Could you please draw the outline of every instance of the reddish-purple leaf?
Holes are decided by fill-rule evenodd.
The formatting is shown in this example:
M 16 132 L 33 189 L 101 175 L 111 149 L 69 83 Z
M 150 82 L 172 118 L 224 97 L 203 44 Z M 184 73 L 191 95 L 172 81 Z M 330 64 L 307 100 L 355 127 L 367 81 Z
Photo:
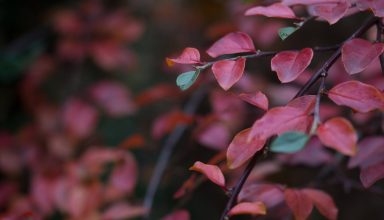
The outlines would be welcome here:
M 364 139 L 358 143 L 357 154 L 353 157 L 350 158 L 348 165 L 349 168 L 353 168 L 358 166 L 361 168 L 365 168 L 376 163 L 383 162 L 384 160 L 384 137 L 382 136 L 373 136 Z
M 231 88 L 242 76 L 244 71 L 246 58 L 240 58 L 234 61 L 230 60 L 224 60 L 216 62 L 213 64 L 212 69 L 214 75 L 220 86 L 225 90 L 227 90 Z
M 313 203 L 320 213 L 328 219 L 331 220 L 337 220 L 338 210 L 331 196 L 322 191 L 313 189 L 304 189 L 300 191 L 305 194 L 311 199 Z
M 242 100 L 247 102 L 266 111 L 268 110 L 269 103 L 268 99 L 265 94 L 260 91 L 257 91 L 253 93 L 241 93 L 239 96 Z
M 252 202 L 256 201 L 255 199 L 262 202 L 269 208 L 270 208 L 277 205 L 283 201 L 284 201 L 284 194 L 281 186 L 272 184 L 254 184 L 250 185 L 246 185 L 241 191 L 238 198 L 238 201 L 243 201 Z
M 384 178 L 384 162 L 382 162 L 377 164 L 376 164 L 362 169 L 360 173 L 360 179 L 362 183 L 365 188 L 369 188 L 371 186 L 376 182 L 379 180 Z
M 379 17 L 384 17 L 384 1 L 380 0 L 358 0 L 356 3 L 357 7 L 361 10 L 371 9 L 376 16 Z
M 332 3 L 318 4 L 310 6 L 309 10 L 310 10 L 312 15 L 317 16 L 329 22 L 330 25 L 334 24 L 341 19 L 345 15 L 347 11 L 350 6 L 350 2 L 344 1 L 346 2 Z
M 323 144 L 340 152 L 346 155 L 351 156 L 355 156 L 356 152 L 357 135 L 352 125 L 349 121 L 345 119 L 340 117 L 330 119 L 319 126 L 317 130 L 317 134 L 320 140 Z
M 224 176 L 222 172 L 218 166 L 214 165 L 205 164 L 199 161 L 196 161 L 193 166 L 188 169 L 191 170 L 199 172 L 203 174 L 210 180 L 214 183 L 224 188 L 225 186 L 225 180 Z
M 282 4 L 290 6 L 291 5 L 298 5 L 296 4 L 305 5 L 311 5 L 327 3 L 337 3 L 345 1 L 346 0 L 282 0 Z
M 102 215 L 102 219 L 109 220 L 114 220 L 127 219 L 139 217 L 144 215 L 148 212 L 147 211 L 144 207 L 138 206 L 133 206 L 126 203 L 121 202 L 112 205 L 105 210 Z
M 177 125 L 182 124 L 188 124 L 192 122 L 193 118 L 189 115 L 185 114 L 185 113 L 178 110 L 174 110 L 174 111 L 169 112 L 159 116 L 155 120 L 152 127 L 152 136 L 156 139 L 158 139 L 162 137 L 174 129 Z
M 349 107 L 359 112 L 367 112 L 371 111 L 375 109 L 384 109 L 384 95 L 376 88 L 374 86 L 357 81 L 348 81 L 337 85 L 331 89 L 328 93 L 329 98 L 337 104 L 340 105 L 344 105 Z
M 285 83 L 290 82 L 296 79 L 310 64 L 313 57 L 313 50 L 310 48 L 305 48 L 300 51 L 284 51 L 279 53 L 272 58 L 271 63 L 271 69 L 277 72 L 278 77 L 281 82 Z
M 221 55 L 228 54 L 247 52 L 254 52 L 255 48 L 252 40 L 249 35 L 246 34 L 241 32 L 234 32 L 226 35 L 214 43 L 207 51 L 207 52 L 211 57 L 215 58 Z
M 249 134 L 251 129 L 249 128 L 238 133 L 234 138 L 230 144 L 227 150 L 227 162 L 229 169 L 233 169 L 237 168 L 242 165 L 258 151 L 262 149 L 265 143 L 266 139 L 264 139 L 256 137 L 249 140 Z
M 384 52 L 384 43 L 372 43 L 368 41 L 363 39 L 355 38 L 345 43 L 342 47 L 342 61 L 346 70 L 349 74 L 353 74 L 358 73 L 362 71 L 374 60 L 381 54 Z
M 136 162 L 134 158 L 129 152 L 125 152 L 122 159 L 115 166 L 111 173 L 109 180 L 112 187 L 120 192 L 120 194 L 128 194 L 132 192 L 136 184 L 137 178 L 137 166 Z
M 255 215 L 265 215 L 266 213 L 266 208 L 263 202 L 244 202 L 236 205 L 230 210 L 228 214 L 229 216 L 246 214 Z
M 297 131 L 306 132 L 310 122 L 310 118 L 303 110 L 292 107 L 286 106 L 284 107 L 276 107 L 271 109 L 261 118 L 256 121 L 253 125 L 250 132 L 249 139 L 250 140 L 253 138 L 262 139 L 266 139 L 272 136 L 277 134 L 281 134 L 288 131 Z
M 265 6 L 259 6 L 253 7 L 247 10 L 245 13 L 246 16 L 261 15 L 269 17 L 289 18 L 290 19 L 297 19 L 297 18 L 291 8 L 287 6 L 280 3 L 276 3 L 269 6 L 263 7 Z
M 297 98 L 294 99 L 287 104 L 287 106 L 293 107 L 299 109 L 307 114 L 311 114 L 313 112 L 315 105 L 316 100 L 316 96 L 314 95 L 304 95 L 306 96 L 301 96 Z
M 192 48 L 188 47 L 184 49 L 181 55 L 176 58 L 167 58 L 166 60 L 168 65 L 171 66 L 175 63 L 184 64 L 197 64 L 201 63 L 200 60 L 200 55 L 199 51 L 195 48 Z
M 295 220 L 306 220 L 309 216 L 312 211 L 313 207 L 313 204 L 310 198 L 300 190 L 292 189 L 286 189 L 284 193 L 285 195 L 285 199 L 288 206 L 292 211 L 295 217 Z
M 183 209 L 179 210 L 177 210 L 169 214 L 162 218 L 162 220 L 190 220 L 190 215 L 188 211 Z
M 211 149 L 218 150 L 223 150 L 227 147 L 232 135 L 229 128 L 228 127 L 225 123 L 219 121 L 217 122 L 210 123 L 206 125 L 199 129 L 196 137 L 198 142 L 203 145 Z

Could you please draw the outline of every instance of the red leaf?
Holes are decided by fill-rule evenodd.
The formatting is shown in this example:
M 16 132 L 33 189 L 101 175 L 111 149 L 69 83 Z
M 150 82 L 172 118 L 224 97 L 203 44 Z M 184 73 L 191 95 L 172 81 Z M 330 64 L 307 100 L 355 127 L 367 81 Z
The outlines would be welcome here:
M 227 162 L 230 169 L 234 169 L 242 165 L 258 151 L 262 149 L 266 141 L 266 139 L 258 138 L 257 137 L 250 140 L 248 140 L 250 131 L 252 129 L 248 128 L 238 133 L 234 138 L 230 144 L 227 150 Z
M 374 137 L 369 137 L 364 139 L 358 143 L 358 145 L 357 154 L 353 157 L 351 157 L 348 164 L 348 168 L 353 168 L 358 166 L 361 168 L 365 168 L 376 163 L 383 162 L 384 160 L 384 137 L 380 136 L 372 136 Z
M 337 85 L 331 89 L 328 93 L 329 98 L 337 104 L 340 105 L 344 105 L 354 109 L 359 112 L 368 112 L 373 110 L 377 108 L 380 109 L 384 109 L 384 95 L 376 88 L 374 86 L 357 81 L 348 81 Z
M 135 98 L 135 103 L 136 101 L 137 105 L 142 106 L 150 104 L 157 101 L 175 98 L 179 96 L 179 91 L 180 91 L 176 85 L 164 84 L 158 84 L 158 85 L 151 87 L 148 89 L 142 92 Z
M 147 211 L 144 207 L 138 206 L 133 206 L 126 203 L 121 202 L 112 205 L 105 210 L 102 215 L 102 219 L 109 220 L 114 220 L 127 219 L 139 217 L 144 215 Z
M 271 62 L 271 66 L 272 70 L 277 72 L 278 77 L 281 82 L 285 83 L 290 82 L 296 79 L 310 64 L 313 57 L 313 50 L 310 48 L 305 48 L 300 51 L 284 51 L 279 53 L 272 58 Z
M 242 76 L 244 71 L 246 58 L 240 58 L 234 61 L 228 60 L 219 61 L 214 63 L 212 67 L 212 69 L 213 73 L 219 84 L 224 90 L 227 90 L 233 86 Z
M 117 117 L 126 115 L 130 115 L 136 111 L 136 107 L 133 102 L 131 96 L 130 92 L 122 85 L 116 82 L 106 81 L 102 81 L 90 87 L 90 94 L 93 100 L 100 106 L 105 110 L 108 115 Z
M 197 161 L 193 166 L 188 169 L 191 170 L 199 172 L 203 174 L 210 180 L 214 183 L 224 188 L 225 186 L 225 180 L 223 174 L 218 166 L 214 165 L 205 164 L 199 161 Z
M 361 10 L 371 9 L 375 15 L 375 16 L 380 17 L 384 17 L 384 1 L 380 0 L 360 0 L 356 2 L 357 7 Z
M 253 185 L 246 186 L 242 189 L 239 195 L 238 200 L 239 201 L 254 201 L 257 197 L 257 200 L 262 202 L 269 208 L 270 208 L 277 205 L 283 201 L 284 200 L 284 196 L 282 188 L 278 185 L 268 184 L 251 184 Z
M 338 210 L 332 198 L 327 194 L 319 190 L 311 189 L 304 189 L 303 188 L 302 193 L 306 194 L 312 201 L 315 206 L 321 214 L 330 220 L 337 220 Z
M 312 12 L 312 15 L 317 16 L 329 22 L 330 25 L 334 24 L 343 17 L 346 13 L 350 6 L 350 3 L 345 1 L 346 2 L 332 3 L 320 4 L 311 6 L 309 10 Z
M 188 47 L 184 49 L 181 55 L 176 58 L 166 58 L 166 61 L 169 66 L 171 66 L 175 63 L 184 64 L 197 64 L 201 63 L 200 60 L 200 55 L 199 51 L 195 48 L 192 48 Z
M 162 220 L 188 220 L 190 219 L 190 215 L 188 211 L 186 210 L 177 210 L 169 214 L 162 218 Z
M 221 122 L 213 122 L 201 128 L 197 135 L 197 139 L 199 143 L 211 149 L 218 150 L 223 150 L 227 147 L 230 140 L 231 136 L 230 130 L 226 124 Z
M 245 214 L 256 215 L 265 215 L 266 213 L 266 209 L 265 205 L 261 202 L 244 202 L 236 205 L 230 210 L 228 214 L 229 216 Z
M 269 101 L 265 94 L 260 91 L 256 91 L 258 92 L 250 93 L 241 93 L 239 96 L 242 100 L 247 102 L 266 111 L 268 110 Z
M 158 139 L 162 137 L 173 130 L 177 125 L 182 124 L 188 124 L 192 122 L 192 117 L 180 111 L 176 110 L 175 111 L 169 112 L 165 114 L 158 117 L 154 122 L 152 129 L 152 136 L 156 139 Z
M 336 3 L 344 1 L 342 0 L 282 0 L 282 4 L 287 5 L 294 5 L 298 4 L 303 5 L 312 5 L 316 4 L 331 3 Z
M 382 162 L 362 169 L 360 173 L 360 179 L 362 183 L 365 188 L 369 188 L 371 186 L 377 181 L 384 178 L 384 162 Z
M 294 215 L 296 220 L 306 220 L 309 216 L 312 211 L 313 208 L 313 204 L 310 198 L 300 190 L 290 189 L 286 189 L 284 193 L 285 195 L 285 199 L 288 206 L 292 211 Z
M 138 148 L 142 147 L 145 143 L 145 138 L 140 134 L 136 133 L 131 135 L 125 139 L 119 144 L 119 148 L 130 149 L 134 148 Z
M 294 99 L 287 104 L 287 106 L 293 107 L 299 109 L 307 114 L 311 114 L 313 112 L 315 105 L 316 100 L 316 96 L 314 95 L 304 95 L 306 96 L 301 96 L 297 98 Z
M 98 114 L 96 110 L 92 107 L 86 103 L 81 100 L 77 99 L 71 99 L 64 105 L 63 116 L 63 121 L 65 128 L 69 133 L 69 134 L 80 138 L 84 138 L 91 134 L 95 128 L 98 120 Z
M 271 109 L 261 118 L 256 121 L 253 125 L 250 132 L 249 139 L 254 138 L 262 139 L 266 139 L 274 135 L 283 133 L 289 131 L 298 131 L 305 132 L 309 126 L 310 118 L 306 113 L 299 109 L 292 107 L 286 106 L 284 107 L 276 107 Z
M 217 41 L 206 51 L 211 57 L 215 58 L 221 55 L 228 54 L 247 52 L 254 52 L 255 48 L 252 39 L 247 34 L 240 32 L 234 32 L 226 35 Z
M 291 8 L 287 6 L 280 3 L 276 3 L 269 6 L 264 7 L 262 6 L 253 7 L 247 10 L 245 13 L 246 16 L 259 15 L 261 15 L 269 17 L 288 18 L 291 19 L 297 19 L 297 18 Z
M 118 193 L 120 194 L 128 194 L 132 192 L 136 184 L 137 178 L 137 166 L 136 162 L 134 158 L 129 152 L 125 152 L 124 158 L 116 164 L 113 170 L 109 179 L 111 186 L 120 192 Z
M 346 155 L 351 156 L 355 155 L 356 151 L 357 135 L 351 123 L 347 120 L 341 117 L 336 117 L 329 120 L 319 126 L 317 130 L 317 134 L 319 138 L 323 144 L 340 152 Z
M 372 43 L 368 41 L 363 39 L 355 38 L 345 43 L 342 47 L 342 61 L 346 70 L 349 74 L 353 74 L 358 73 L 362 71 L 374 60 L 381 54 L 384 52 L 384 43 Z

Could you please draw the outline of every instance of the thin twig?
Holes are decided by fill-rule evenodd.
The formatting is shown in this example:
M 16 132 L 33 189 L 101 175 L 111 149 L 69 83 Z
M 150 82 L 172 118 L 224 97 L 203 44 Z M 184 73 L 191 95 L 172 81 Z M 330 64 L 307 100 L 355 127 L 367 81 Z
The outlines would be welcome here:
M 155 169 L 149 183 L 148 189 L 145 196 L 144 201 L 144 207 L 147 211 L 146 219 L 150 219 L 151 210 L 156 192 L 164 172 L 174 149 L 188 127 L 188 125 L 178 125 L 168 137 L 165 142 L 163 146 L 162 150 L 158 159 L 155 166 Z M 202 101 L 206 94 L 207 88 L 206 86 L 202 86 L 194 93 L 184 108 L 184 112 L 191 115 L 195 113 L 198 107 Z
M 343 47 L 339 47 L 336 52 L 335 51 L 332 55 L 316 73 L 312 75 L 312 76 L 306 83 L 299 91 L 295 96 L 294 98 L 296 98 L 305 94 L 320 78 L 322 73 L 327 72 L 336 61 L 341 55 L 341 48 Z M 363 34 L 373 25 L 378 22 L 379 18 L 377 17 L 371 16 L 365 21 L 364 22 L 347 40 L 343 41 L 346 42 Z
M 383 43 L 382 34 L 383 36 L 384 27 L 384 23 L 383 25 L 382 21 L 378 20 L 376 24 L 377 30 L 377 34 L 376 41 L 381 43 L 382 41 Z M 384 54 L 381 54 L 379 57 L 380 62 L 382 71 L 383 74 L 384 72 Z

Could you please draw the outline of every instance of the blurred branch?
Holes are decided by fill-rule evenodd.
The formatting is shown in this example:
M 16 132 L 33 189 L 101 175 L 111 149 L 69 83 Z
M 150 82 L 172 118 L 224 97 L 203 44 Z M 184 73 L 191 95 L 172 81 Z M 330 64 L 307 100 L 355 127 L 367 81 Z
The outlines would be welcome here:
M 159 185 L 164 172 L 168 164 L 170 158 L 174 149 L 183 135 L 187 129 L 189 125 L 178 125 L 168 137 L 165 142 L 160 153 L 160 155 L 156 163 L 154 171 L 149 183 L 148 189 L 145 196 L 144 201 L 144 207 L 147 211 L 146 219 L 150 219 L 151 209 L 153 205 L 155 195 Z M 190 115 L 194 114 L 202 101 L 206 95 L 207 91 L 207 86 L 203 84 L 198 90 L 194 92 L 192 96 L 185 106 L 184 111 L 185 113 Z
M 376 24 L 377 32 L 377 34 L 376 41 L 380 43 L 384 41 L 383 40 L 382 36 L 384 32 L 384 25 L 382 21 L 380 20 L 378 20 Z M 384 72 L 384 54 L 381 54 L 379 57 L 380 62 L 382 71 L 383 74 Z

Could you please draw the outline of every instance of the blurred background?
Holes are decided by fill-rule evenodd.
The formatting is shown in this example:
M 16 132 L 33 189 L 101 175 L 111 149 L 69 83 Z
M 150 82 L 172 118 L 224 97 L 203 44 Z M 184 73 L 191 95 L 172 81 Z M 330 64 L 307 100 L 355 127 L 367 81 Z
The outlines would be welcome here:
M 149 219 L 159 219 L 177 209 L 188 209 L 192 219 L 218 219 L 227 200 L 225 194 L 213 184 L 202 182 L 194 191 L 179 199 L 174 199 L 174 194 L 191 174 L 188 168 L 197 160 L 206 162 L 226 147 L 234 134 L 254 121 L 262 112 L 249 110 L 249 106 L 221 91 L 209 73 L 203 75 L 196 86 L 182 93 L 175 84 L 176 75 L 191 69 L 187 65 L 169 68 L 164 61 L 166 57 L 175 57 L 186 47 L 194 47 L 204 51 L 217 39 L 229 32 L 240 30 L 251 35 L 258 49 L 267 50 L 333 45 L 345 39 L 367 14 L 359 14 L 330 28 L 328 24 L 322 23 L 302 28 L 301 33 L 283 42 L 278 38 L 277 29 L 290 25 L 285 20 L 244 17 L 243 11 L 259 1 L 245 0 L 151 0 L 81 0 L 55 1 L 41 0 L 29 1 L 15 0 L 11 1 L 1 0 L 0 5 L 0 219 L 53 219 L 142 219 L 146 212 L 142 206 L 157 159 L 163 147 L 166 136 L 179 123 L 197 125 L 189 129 L 175 147 L 153 201 L 153 206 Z M 269 68 L 267 58 L 258 62 L 249 62 L 246 67 L 249 72 L 238 85 L 239 90 L 261 89 L 270 92 L 273 105 L 285 103 L 298 89 L 297 85 L 280 86 Z M 343 219 L 384 219 L 382 198 L 358 190 L 346 193 L 339 187 L 330 190 L 337 195 L 336 202 L 340 208 Z M 270 178 L 280 183 L 294 185 L 312 178 L 319 168 L 296 167 L 295 172 L 289 169 Z M 182 113 L 183 106 L 188 105 L 191 96 L 198 96 L 196 118 Z M 229 119 L 217 119 L 213 114 L 227 112 Z M 322 219 L 315 212 L 313 219 Z M 209 59 L 202 52 L 203 60 Z M 208 87 L 210 92 L 203 90 Z

